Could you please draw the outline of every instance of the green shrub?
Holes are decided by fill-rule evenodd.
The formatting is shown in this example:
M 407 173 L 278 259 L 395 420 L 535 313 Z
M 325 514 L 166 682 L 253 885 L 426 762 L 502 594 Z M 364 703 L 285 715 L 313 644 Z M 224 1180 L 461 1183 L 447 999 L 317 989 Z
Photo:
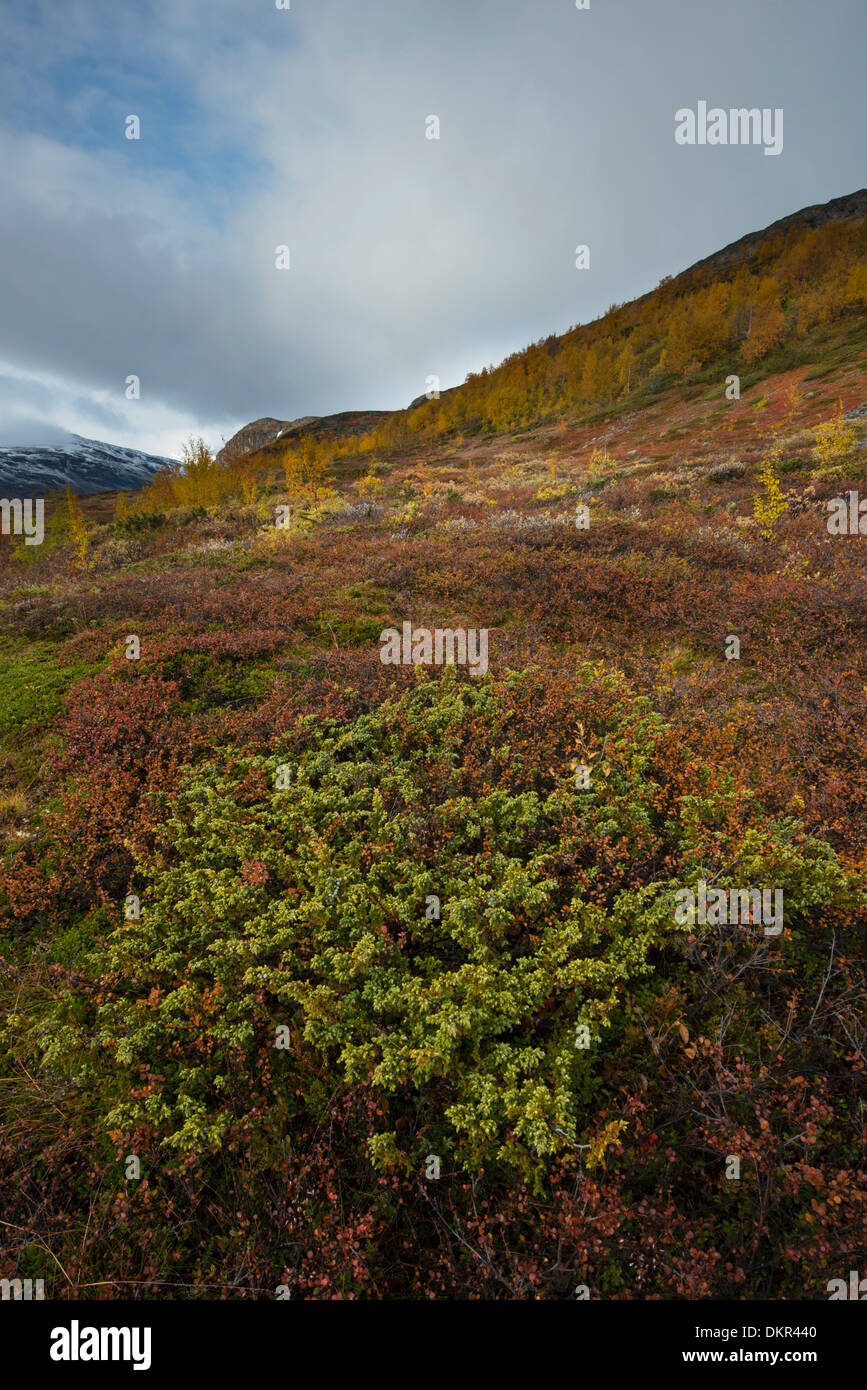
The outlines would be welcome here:
M 132 513 L 126 516 L 116 518 L 111 524 L 111 528 L 114 534 L 120 536 L 135 535 L 144 531 L 156 529 L 164 525 L 166 518 L 163 513 Z
M 625 991 L 655 971 L 660 951 L 689 929 L 674 924 L 673 889 L 716 872 L 718 885 L 767 882 L 786 887 L 786 923 L 796 931 L 813 907 L 841 896 L 846 881 L 828 845 L 808 839 L 794 820 L 772 820 L 714 769 L 695 765 L 687 795 L 674 795 L 671 780 L 690 758 L 644 701 L 588 667 L 556 745 L 535 757 L 534 673 L 511 673 L 502 682 L 420 678 L 415 689 L 344 726 L 309 716 L 293 733 L 293 752 L 259 756 L 234 751 L 188 772 L 180 794 L 166 800 L 164 831 L 139 866 L 140 920 L 124 921 L 94 947 L 87 965 L 95 982 L 83 1027 L 61 997 L 42 1034 L 46 1063 L 54 1075 L 66 1069 L 98 1095 L 110 1134 L 149 1133 L 169 1152 L 219 1152 L 253 1129 L 265 1151 L 311 1119 L 325 1123 L 336 1098 L 363 1087 L 380 1097 L 382 1123 L 368 1144 L 374 1164 L 418 1171 L 431 1151 L 473 1171 L 499 1162 L 530 1176 L 550 1154 L 586 1141 L 603 1052 L 612 1046 Z M 572 768 L 580 756 L 592 769 L 590 790 L 577 789 Z M 591 1049 L 576 1047 L 576 1026 L 589 1029 Z M 258 1086 L 271 1099 L 254 1106 L 246 1089 Z M 280 1026 L 289 1028 L 289 1050 L 274 1047 Z M 289 769 L 286 789 L 276 787 L 279 768 Z

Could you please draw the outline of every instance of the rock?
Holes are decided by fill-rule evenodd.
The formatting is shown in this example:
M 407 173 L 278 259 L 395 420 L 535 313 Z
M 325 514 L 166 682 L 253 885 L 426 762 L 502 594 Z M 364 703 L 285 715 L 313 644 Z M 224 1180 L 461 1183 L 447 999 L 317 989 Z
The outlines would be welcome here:
M 294 423 L 266 416 L 246 425 L 229 439 L 217 455 L 217 460 L 221 462 L 250 453 L 271 442 L 285 432 Z
M 399 412 L 381 411 L 348 411 L 324 417 L 307 416 L 288 421 L 265 416 L 243 427 L 224 445 L 217 455 L 217 461 L 222 462 L 275 446 L 278 453 L 283 443 L 307 433 L 318 439 L 327 438 L 331 439 L 369 433 L 386 419 Z

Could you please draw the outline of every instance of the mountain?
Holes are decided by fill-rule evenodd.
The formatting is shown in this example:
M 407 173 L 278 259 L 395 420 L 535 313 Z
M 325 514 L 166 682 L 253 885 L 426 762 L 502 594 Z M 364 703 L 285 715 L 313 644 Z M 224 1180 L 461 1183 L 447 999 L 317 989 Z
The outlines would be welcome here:
M 217 461 L 224 462 L 257 451 L 279 440 L 288 440 L 304 434 L 319 439 L 338 439 L 369 432 L 384 420 L 391 418 L 395 411 L 347 411 L 323 417 L 307 416 L 292 420 L 281 420 L 270 417 L 263 417 L 245 426 L 229 439 L 217 455 Z
M 688 275 L 698 270 L 727 267 L 740 260 L 746 252 L 751 252 L 766 239 L 795 230 L 820 228 L 829 222 L 867 217 L 867 188 L 831 200 L 824 204 L 811 205 L 778 220 L 764 229 L 750 233 L 694 264 L 684 274 Z
M 583 413 L 614 404 L 620 383 L 626 396 L 644 384 L 651 390 L 715 362 L 738 361 L 756 371 L 775 348 L 794 348 L 847 303 L 854 310 L 863 299 L 863 281 L 856 282 L 856 267 L 862 257 L 867 219 L 867 188 L 794 212 L 723 247 L 625 305 L 612 305 L 605 316 L 514 353 L 497 367 L 470 376 L 465 383 L 442 390 L 434 403 L 422 394 L 398 411 L 352 412 L 291 420 L 263 418 L 239 429 L 217 457 L 224 460 L 261 452 L 264 460 L 277 458 L 284 442 L 304 436 L 331 440 L 377 433 L 381 442 L 397 443 L 439 418 L 435 438 L 451 430 L 467 434 L 480 425 L 497 433 L 578 407 Z M 731 293 L 712 303 L 705 293 L 727 285 Z
M 172 463 L 171 459 L 70 434 L 62 443 L 49 446 L 0 446 L 0 493 L 6 496 L 33 497 L 70 487 L 75 494 L 84 495 L 106 491 L 133 490 L 145 486 L 157 472 Z

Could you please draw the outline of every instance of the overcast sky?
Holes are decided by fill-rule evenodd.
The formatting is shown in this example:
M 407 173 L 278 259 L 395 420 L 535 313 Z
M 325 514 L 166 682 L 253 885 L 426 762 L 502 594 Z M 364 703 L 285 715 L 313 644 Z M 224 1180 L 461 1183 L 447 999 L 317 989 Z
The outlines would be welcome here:
M 595 317 L 741 235 L 800 208 L 865 186 L 866 0 L 594 0 L 582 11 L 570 0 L 291 0 L 291 10 L 255 0 L 0 0 L 0 443 L 38 442 L 58 429 L 175 456 L 187 435 L 201 432 L 213 447 L 249 419 L 404 406 L 437 374 L 445 387 L 534 340 Z M 762 147 L 677 145 L 675 110 L 708 105 L 784 109 L 784 151 L 767 157 Z M 575 269 L 576 245 L 590 245 L 590 270 Z M 125 398 L 128 376 L 140 377 L 141 399 Z M 290 269 L 276 269 L 276 247 L 289 246 Z M 427 117 L 439 117 L 440 140 L 426 139 Z M 125 138 L 130 115 L 140 118 L 140 140 Z

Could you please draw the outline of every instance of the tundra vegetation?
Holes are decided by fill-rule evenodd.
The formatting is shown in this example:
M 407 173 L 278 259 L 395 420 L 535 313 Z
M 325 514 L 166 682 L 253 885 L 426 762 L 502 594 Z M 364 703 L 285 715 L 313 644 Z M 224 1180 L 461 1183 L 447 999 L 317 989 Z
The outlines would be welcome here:
M 867 536 L 828 530 L 834 499 L 867 496 L 864 416 L 849 413 L 867 399 L 867 232 L 856 219 L 768 238 L 727 267 L 698 268 L 594 323 L 541 343 L 358 438 L 305 436 L 222 462 L 192 440 L 181 463 L 134 496 L 50 499 L 43 545 L 5 537 L 0 556 L 0 897 L 2 1276 L 43 1280 L 50 1297 L 272 1297 L 281 1284 L 298 1298 L 569 1298 L 583 1284 L 594 1298 L 815 1298 L 863 1257 L 867 1203 L 864 1163 Z M 487 629 L 489 670 L 382 665 L 379 635 L 408 621 L 437 630 Z M 730 892 L 782 890 L 783 931 L 677 920 L 677 892 L 702 884 Z

